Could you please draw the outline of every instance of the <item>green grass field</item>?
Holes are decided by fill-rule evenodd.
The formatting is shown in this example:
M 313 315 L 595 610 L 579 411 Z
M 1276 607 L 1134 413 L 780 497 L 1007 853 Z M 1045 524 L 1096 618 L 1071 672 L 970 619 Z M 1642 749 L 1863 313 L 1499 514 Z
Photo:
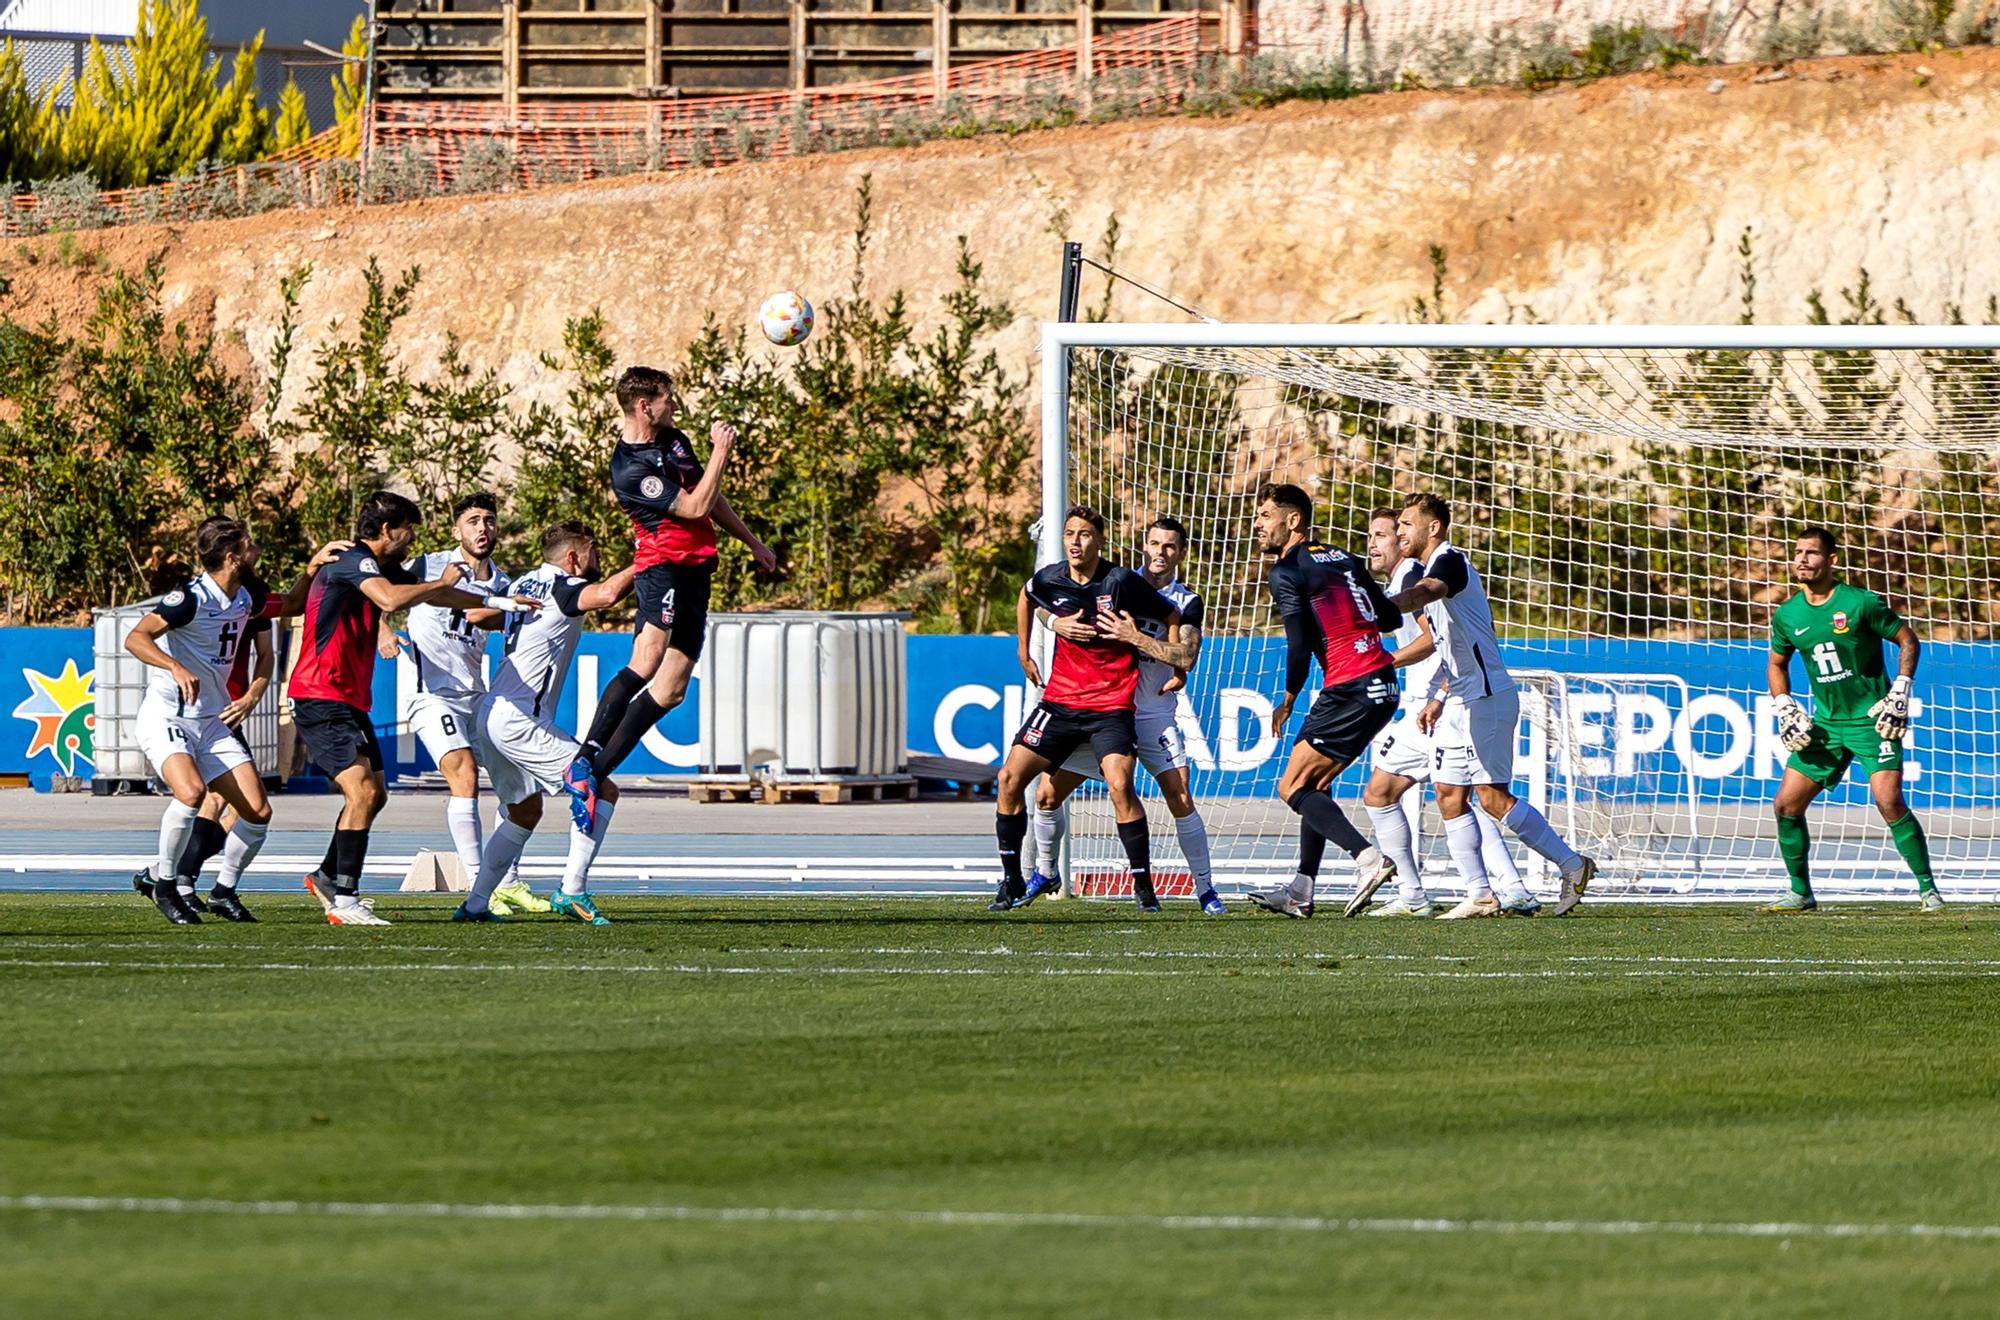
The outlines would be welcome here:
M 304 902 L 266 898 L 264 925 L 172 931 L 134 898 L 0 896 L 0 1311 L 9 1316 L 925 1315 L 1990 1316 L 2000 1295 L 2000 923 L 2000 914 L 1844 909 L 1789 920 L 1723 910 L 1588 910 L 1578 920 L 1425 925 L 1178 914 L 1142 922 L 1127 908 L 1071 902 L 993 918 L 969 902 L 606 900 L 617 926 L 452 927 L 440 900 L 384 901 L 392 930 L 332 930 Z M 43 1197 L 215 1199 L 222 1207 L 29 1208 Z

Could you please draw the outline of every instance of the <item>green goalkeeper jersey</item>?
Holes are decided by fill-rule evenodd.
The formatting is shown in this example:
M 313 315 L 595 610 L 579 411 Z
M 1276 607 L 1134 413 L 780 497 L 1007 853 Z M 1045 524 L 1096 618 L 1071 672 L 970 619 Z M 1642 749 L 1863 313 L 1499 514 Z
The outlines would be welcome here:
M 1840 723 L 1871 722 L 1870 708 L 1887 692 L 1888 680 L 1882 648 L 1905 624 L 1881 596 L 1843 582 L 1836 584 L 1826 602 L 1813 606 L 1802 590 L 1778 608 L 1772 622 L 1771 647 L 1776 655 L 1786 659 L 1795 651 L 1803 654 L 1818 721 Z

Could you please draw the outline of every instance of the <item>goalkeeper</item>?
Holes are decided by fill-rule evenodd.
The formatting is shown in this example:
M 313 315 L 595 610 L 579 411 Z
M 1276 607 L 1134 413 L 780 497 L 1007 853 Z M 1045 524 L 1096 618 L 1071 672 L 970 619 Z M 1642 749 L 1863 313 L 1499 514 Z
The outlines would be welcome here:
M 1790 881 L 1791 892 L 1765 909 L 1771 912 L 1804 912 L 1817 906 L 1810 882 L 1807 808 L 1822 791 L 1838 784 L 1851 762 L 1858 760 L 1867 773 L 1873 798 L 1899 853 L 1917 878 L 1921 912 L 1940 911 L 1945 905 L 1935 886 L 1925 833 L 1903 799 L 1902 742 L 1910 727 L 1911 687 L 1922 647 L 1913 629 L 1879 596 L 1837 578 L 1838 545 L 1831 531 L 1816 527 L 1801 531 L 1795 544 L 1791 578 L 1801 589 L 1774 612 L 1768 678 L 1779 735 L 1791 754 L 1774 803 L 1779 847 Z M 1791 696 L 1790 657 L 1802 652 L 1815 707 L 1811 715 Z M 1899 651 L 1898 676 L 1889 682 L 1883 663 L 1883 641 L 1892 641 Z

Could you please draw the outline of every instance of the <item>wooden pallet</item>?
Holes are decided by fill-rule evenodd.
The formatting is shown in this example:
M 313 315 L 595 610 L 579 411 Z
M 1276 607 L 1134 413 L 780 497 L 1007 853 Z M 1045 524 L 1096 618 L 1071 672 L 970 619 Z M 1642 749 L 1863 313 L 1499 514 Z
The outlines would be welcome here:
M 698 778 L 688 784 L 688 798 L 691 803 L 726 802 L 761 802 L 767 804 L 810 802 L 829 804 L 861 802 L 915 801 L 918 783 L 914 777 L 906 775 L 805 781 L 758 781 L 745 778 Z

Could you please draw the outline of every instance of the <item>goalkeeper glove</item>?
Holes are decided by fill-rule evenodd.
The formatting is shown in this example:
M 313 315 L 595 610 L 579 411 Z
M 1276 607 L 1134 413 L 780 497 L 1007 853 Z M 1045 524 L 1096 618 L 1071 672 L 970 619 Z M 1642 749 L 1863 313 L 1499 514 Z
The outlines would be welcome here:
M 1888 693 L 1870 708 L 1869 714 L 1875 717 L 1875 728 L 1879 736 L 1885 740 L 1900 742 L 1907 735 L 1911 721 L 1910 712 L 1911 700 L 1910 695 L 1911 679 L 1899 675 L 1892 683 Z
M 1811 742 L 1812 718 L 1794 697 L 1788 693 L 1773 698 L 1772 708 L 1777 722 L 1779 738 L 1788 750 L 1795 752 L 1805 749 Z

